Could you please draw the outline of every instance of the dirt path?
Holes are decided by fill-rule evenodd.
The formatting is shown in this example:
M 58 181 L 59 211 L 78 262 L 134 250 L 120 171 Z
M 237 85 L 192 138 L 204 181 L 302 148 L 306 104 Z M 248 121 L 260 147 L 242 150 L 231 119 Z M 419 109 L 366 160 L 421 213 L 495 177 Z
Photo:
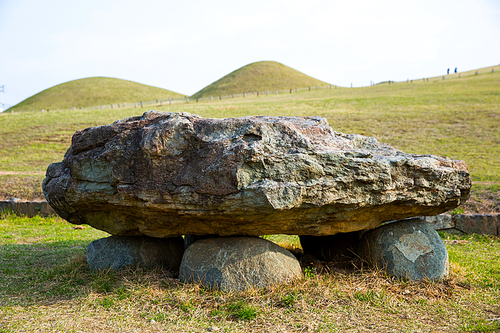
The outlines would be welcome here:
M 472 184 L 488 185 L 499 185 L 500 183 L 494 182 L 487 182 L 477 181 L 473 181 Z
M 23 171 L 0 171 L 0 176 L 3 175 L 34 175 L 45 174 L 45 172 L 39 172 L 33 171 L 35 172 Z

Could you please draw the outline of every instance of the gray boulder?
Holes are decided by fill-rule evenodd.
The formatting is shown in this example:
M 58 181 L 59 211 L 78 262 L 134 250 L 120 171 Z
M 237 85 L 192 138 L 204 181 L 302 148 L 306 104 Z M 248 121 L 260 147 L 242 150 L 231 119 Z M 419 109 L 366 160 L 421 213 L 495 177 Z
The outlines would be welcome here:
M 119 270 L 128 266 L 149 267 L 162 267 L 169 270 L 178 272 L 184 251 L 184 243 L 182 237 L 167 238 L 163 239 L 144 236 L 131 237 L 121 236 L 112 236 L 92 241 L 87 248 L 87 260 L 90 270 L 107 269 Z
M 422 215 L 435 215 L 454 208 L 468 198 L 471 183 L 465 162 L 438 156 L 406 154 L 370 137 L 336 132 L 321 117 L 269 117 L 261 116 L 220 119 L 208 119 L 185 113 L 165 113 L 150 111 L 141 116 L 125 119 L 109 125 L 84 129 L 76 132 L 62 162 L 49 165 L 42 188 L 48 202 L 61 217 L 74 224 L 87 224 L 115 235 L 164 237 L 184 235 L 264 235 L 269 234 L 330 235 L 374 228 L 384 221 Z
M 385 269 L 388 274 L 399 278 L 417 281 L 425 279 L 434 280 L 439 280 L 448 276 L 449 270 L 448 254 L 445 245 L 438 234 L 429 223 L 422 221 L 421 219 L 415 218 L 387 224 L 365 233 L 362 238 L 358 250 L 359 255 L 367 260 L 371 265 L 380 269 Z
M 428 223 L 436 230 L 440 230 L 454 228 L 455 226 L 455 222 L 451 214 L 440 214 L 439 215 L 433 216 L 429 216 L 421 217 L 422 220 Z
M 200 283 L 208 287 L 227 291 L 242 290 L 250 288 L 261 288 L 289 282 L 302 276 L 301 268 L 297 259 L 287 250 L 269 241 L 255 237 L 219 237 L 199 240 L 186 249 L 180 268 L 179 277 L 181 281 L 189 283 L 193 282 Z
M 455 222 L 455 228 L 464 233 L 469 234 L 475 233 L 480 234 L 487 234 L 491 235 L 500 236 L 500 214 L 489 215 L 476 214 L 472 215 L 459 214 L 454 216 Z

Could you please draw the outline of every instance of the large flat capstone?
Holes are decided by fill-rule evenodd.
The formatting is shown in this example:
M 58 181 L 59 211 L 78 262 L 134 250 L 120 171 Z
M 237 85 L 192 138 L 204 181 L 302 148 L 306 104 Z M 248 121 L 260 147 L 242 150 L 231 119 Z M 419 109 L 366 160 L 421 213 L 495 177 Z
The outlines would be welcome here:
M 48 202 L 60 216 L 75 224 L 87 224 L 115 235 L 166 237 L 188 234 L 197 235 L 260 235 L 271 234 L 326 235 L 374 228 L 384 221 L 424 215 L 435 215 L 456 207 L 468 198 L 471 183 L 465 162 L 438 156 L 407 154 L 369 137 L 336 132 L 321 117 L 274 117 L 260 116 L 220 119 L 208 119 L 186 113 L 167 113 L 150 111 L 141 116 L 121 120 L 109 125 L 80 130 L 73 135 L 72 144 L 62 162 L 49 165 L 43 185 L 43 190 Z

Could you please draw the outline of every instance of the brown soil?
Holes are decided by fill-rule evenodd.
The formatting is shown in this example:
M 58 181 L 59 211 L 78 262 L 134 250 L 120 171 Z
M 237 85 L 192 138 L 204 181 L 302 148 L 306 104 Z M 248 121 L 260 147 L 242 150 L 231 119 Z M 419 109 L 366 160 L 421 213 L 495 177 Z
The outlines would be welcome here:
M 0 171 L 0 176 L 5 175 L 41 175 L 45 173 L 43 172 L 29 172 L 9 171 Z
M 44 177 L 44 173 L 8 173 L 4 171 L 0 175 L 0 200 L 7 200 L 11 198 L 17 198 L 26 201 L 34 201 L 45 200 L 42 190 L 42 182 Z
M 488 183 L 481 183 L 481 185 L 488 185 L 486 186 L 474 186 L 480 183 L 474 183 L 473 188 L 472 188 L 470 197 L 465 204 L 455 210 L 457 213 L 474 214 L 496 214 L 500 213 L 500 184 Z

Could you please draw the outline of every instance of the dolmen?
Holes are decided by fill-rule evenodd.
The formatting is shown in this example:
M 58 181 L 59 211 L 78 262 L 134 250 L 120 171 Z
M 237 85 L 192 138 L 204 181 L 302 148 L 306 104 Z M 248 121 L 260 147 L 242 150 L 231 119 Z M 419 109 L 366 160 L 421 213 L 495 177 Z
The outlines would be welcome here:
M 262 287 L 289 281 L 301 276 L 300 265 L 290 252 L 257 236 L 276 234 L 299 235 L 305 252 L 311 252 L 324 261 L 349 250 L 363 255 L 371 263 L 398 277 L 412 279 L 441 279 L 447 275 L 448 256 L 443 244 L 436 232 L 412 217 L 439 214 L 459 206 L 469 197 L 471 181 L 465 162 L 434 155 L 408 154 L 365 136 L 335 132 L 322 117 L 288 117 L 256 116 L 220 119 L 203 118 L 193 114 L 149 111 L 140 116 L 119 120 L 110 125 L 87 128 L 76 132 L 62 162 L 50 164 L 43 182 L 43 190 L 48 203 L 61 217 L 74 224 L 87 224 L 113 235 L 99 244 L 90 244 L 87 254 L 90 267 L 122 267 L 127 264 L 148 266 L 161 265 L 178 272 L 182 281 L 197 281 L 211 287 L 229 290 Z M 180 238 L 197 240 L 185 249 L 179 246 Z M 123 254 L 106 255 L 118 247 L 128 248 Z M 169 251 L 158 256 L 157 262 L 145 254 Z

